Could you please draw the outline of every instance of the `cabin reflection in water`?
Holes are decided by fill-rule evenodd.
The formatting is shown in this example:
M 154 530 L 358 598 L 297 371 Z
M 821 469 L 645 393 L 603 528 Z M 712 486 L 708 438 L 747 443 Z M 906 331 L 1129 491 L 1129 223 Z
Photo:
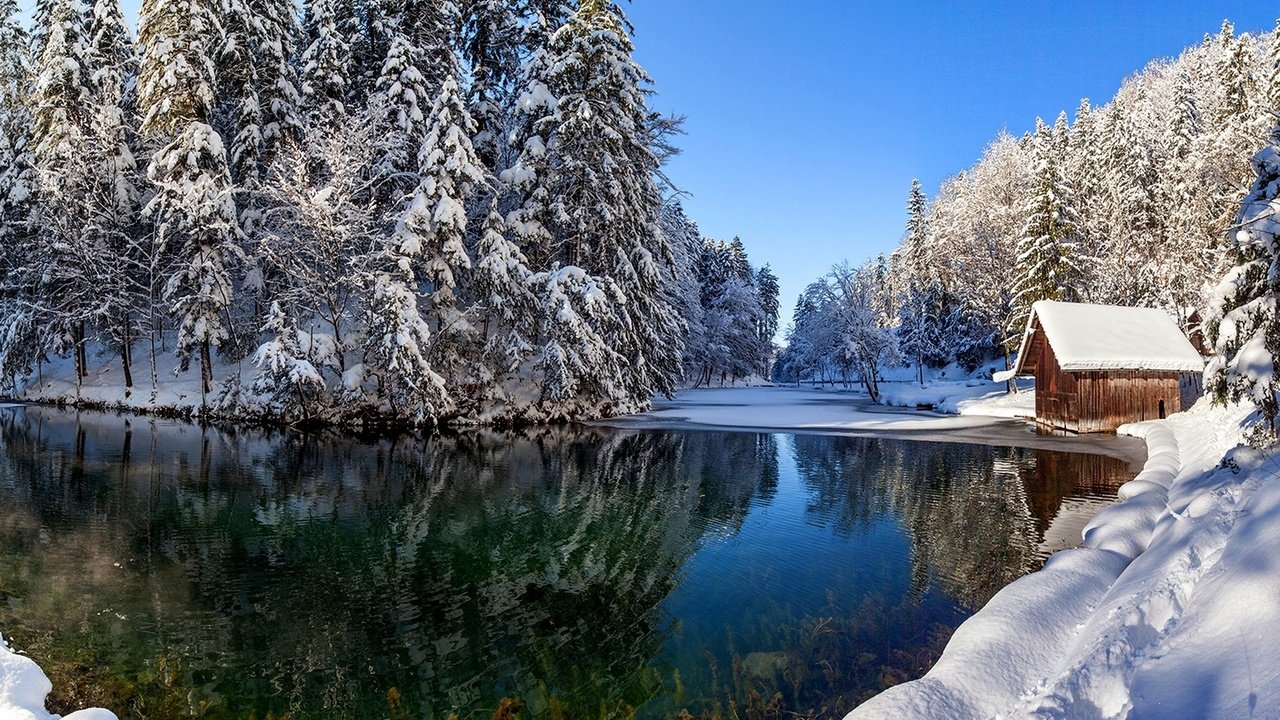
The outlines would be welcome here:
M 185 423 L 41 408 L 0 411 L 0 602 L 0 631 L 42 663 L 54 682 L 51 710 L 88 702 L 155 718 L 189 717 L 193 706 L 214 717 L 347 718 L 376 713 L 419 718 L 490 717 L 503 701 L 517 698 L 533 717 L 636 714 L 640 717 L 710 716 L 761 697 L 797 713 L 840 712 L 888 684 L 923 674 L 952 630 L 1004 584 L 1036 568 L 1078 503 L 1111 496 L 1129 472 L 1121 460 L 1048 451 L 883 439 L 730 432 L 622 431 L 575 427 L 396 438 L 218 429 Z

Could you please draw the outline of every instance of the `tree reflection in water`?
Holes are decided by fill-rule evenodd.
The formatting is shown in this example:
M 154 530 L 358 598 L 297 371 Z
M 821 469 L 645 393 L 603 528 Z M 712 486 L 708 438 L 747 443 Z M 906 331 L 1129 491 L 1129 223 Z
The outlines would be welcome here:
M 505 698 L 517 699 L 525 716 L 567 717 L 730 713 L 733 708 L 837 714 L 873 690 L 923 671 L 967 607 L 976 607 L 1007 581 L 1037 566 L 1036 543 L 1069 486 L 1037 477 L 1041 467 L 1072 470 L 1033 451 L 864 439 L 743 433 L 631 432 L 576 427 L 394 438 L 216 429 L 175 422 L 29 407 L 0 414 L 0 629 L 39 660 L 55 681 L 54 711 L 85 702 L 114 707 L 122 717 L 491 717 Z M 868 529 L 890 527 L 905 551 L 888 563 L 900 578 L 864 586 Z M 852 569 L 829 573 L 820 567 L 784 588 L 785 566 L 820 560 L 778 550 L 801 540 Z M 794 504 L 803 522 L 753 525 L 752 517 L 783 517 Z M 756 600 L 726 605 L 736 588 Z M 783 559 L 747 568 L 741 558 Z

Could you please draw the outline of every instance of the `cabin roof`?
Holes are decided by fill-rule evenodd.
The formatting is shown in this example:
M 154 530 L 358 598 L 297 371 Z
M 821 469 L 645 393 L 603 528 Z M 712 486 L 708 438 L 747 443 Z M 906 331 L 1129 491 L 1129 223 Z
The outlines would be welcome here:
M 1042 329 L 1044 340 L 1048 342 L 1061 369 L 1068 372 L 1114 370 L 1142 370 L 1191 373 L 1202 372 L 1205 361 L 1169 315 L 1160 309 L 1046 301 L 1039 301 L 1033 304 L 1019 352 L 1016 373 L 1023 374 L 1034 372 L 1034 360 L 1031 352 L 1037 329 Z

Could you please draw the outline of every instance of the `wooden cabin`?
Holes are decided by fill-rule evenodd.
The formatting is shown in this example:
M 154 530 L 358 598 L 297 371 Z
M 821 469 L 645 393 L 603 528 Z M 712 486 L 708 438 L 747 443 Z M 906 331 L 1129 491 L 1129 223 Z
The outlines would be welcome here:
M 1124 423 L 1164 418 L 1190 405 L 1199 395 L 1204 359 L 1168 314 L 1157 309 L 1042 301 L 1034 303 L 1020 349 L 1015 374 L 1035 376 L 1036 421 L 1044 426 L 1078 433 L 1111 432 Z

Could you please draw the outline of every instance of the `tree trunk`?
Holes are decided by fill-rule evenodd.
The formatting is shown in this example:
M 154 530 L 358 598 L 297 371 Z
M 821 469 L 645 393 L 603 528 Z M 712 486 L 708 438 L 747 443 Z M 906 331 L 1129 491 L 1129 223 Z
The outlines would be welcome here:
M 202 396 L 208 394 L 211 389 L 212 374 L 210 344 L 206 337 L 201 343 L 200 349 L 201 357 L 201 372 Z
M 127 391 L 131 391 L 133 387 L 133 379 L 131 367 L 132 358 L 130 324 L 126 315 L 122 329 L 121 354 L 122 368 Z
M 82 323 L 72 328 L 74 366 L 74 372 L 76 380 L 77 396 L 81 387 L 84 375 L 80 350 L 82 343 Z
M 1016 377 L 1010 376 L 1007 382 L 1007 391 L 1010 393 L 1016 393 L 1018 390 L 1016 382 Z M 1006 347 L 1004 356 L 1005 362 L 1005 371 L 1011 370 L 1010 353 Z

